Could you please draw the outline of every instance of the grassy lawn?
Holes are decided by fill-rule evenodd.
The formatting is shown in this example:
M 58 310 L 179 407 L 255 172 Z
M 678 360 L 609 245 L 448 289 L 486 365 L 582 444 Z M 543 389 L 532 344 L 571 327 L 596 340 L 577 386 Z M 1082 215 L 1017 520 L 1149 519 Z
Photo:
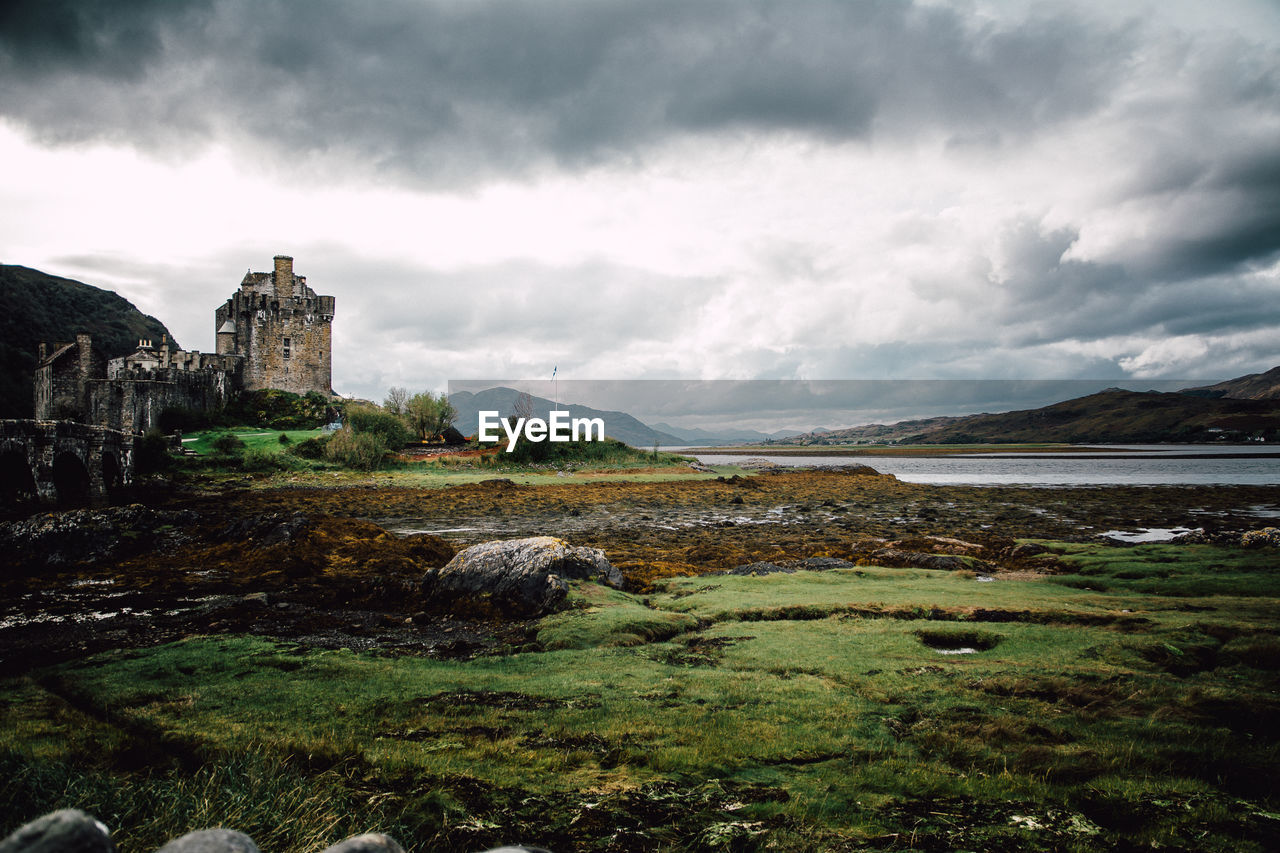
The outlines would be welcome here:
M 373 471 L 358 471 L 318 460 L 300 460 L 289 455 L 281 456 L 283 470 L 275 470 L 258 464 L 252 468 L 255 488 L 273 488 L 283 483 L 335 487 L 374 485 L 391 485 L 409 488 L 440 488 L 501 478 L 525 485 L 614 480 L 637 482 L 688 481 L 749 473 L 733 465 L 717 466 L 709 471 L 698 471 L 688 466 L 685 458 L 662 452 L 655 459 L 647 452 L 637 453 L 634 458 L 599 461 L 571 460 L 557 464 L 522 464 L 497 453 L 489 454 L 483 463 L 478 456 L 461 454 L 430 457 L 404 457 Z M 244 443 L 243 453 L 279 455 L 306 439 L 325 435 L 324 430 L 272 430 L 250 427 L 208 429 L 184 436 L 183 446 L 203 457 L 197 473 L 213 481 L 223 477 L 241 478 L 245 470 L 237 460 L 218 456 L 212 444 L 219 436 L 230 433 Z
M 306 439 L 325 435 L 322 429 L 306 430 L 274 430 L 252 427 L 234 427 L 198 431 L 184 436 L 183 447 L 203 455 L 214 454 L 212 443 L 217 436 L 228 433 L 236 436 L 245 444 L 246 450 L 253 449 L 263 451 L 282 452 L 290 446 Z M 280 439 L 282 435 L 287 436 L 289 443 L 282 443 Z
M 463 661 L 311 650 L 252 636 L 201 638 L 154 648 L 108 653 L 8 681 L 0 695 L 0 794 L 6 831 L 26 816 L 60 806 L 84 807 L 112 824 L 122 851 L 151 849 L 190 826 L 226 823 L 250 833 L 264 849 L 302 852 L 367 828 L 388 831 L 414 850 L 473 850 L 520 841 L 562 850 L 1056 850 L 1171 849 L 1264 851 L 1280 843 L 1280 802 L 1275 793 L 1280 646 L 1275 554 L 1211 546 L 1144 546 L 1126 549 L 1052 543 L 1075 574 L 984 583 L 963 573 L 873 567 L 752 577 L 710 576 L 669 580 L 646 597 L 579 585 L 572 608 L 541 621 L 540 650 Z M 1107 581 L 1091 590 L 1062 580 Z

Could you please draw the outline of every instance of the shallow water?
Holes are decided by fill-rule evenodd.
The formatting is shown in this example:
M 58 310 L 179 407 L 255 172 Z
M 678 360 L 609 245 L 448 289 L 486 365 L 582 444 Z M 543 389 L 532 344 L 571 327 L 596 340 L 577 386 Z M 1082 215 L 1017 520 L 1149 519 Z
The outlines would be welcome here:
M 862 463 L 907 482 L 940 485 L 1022 485 L 1045 486 L 1134 485 L 1280 485 L 1280 448 L 1261 446 L 1126 446 L 1073 454 L 963 454 L 934 457 L 906 456 L 813 456 L 761 454 L 757 457 L 781 466 L 806 467 L 828 467 Z M 698 452 L 693 454 L 704 465 L 740 465 L 747 456 Z

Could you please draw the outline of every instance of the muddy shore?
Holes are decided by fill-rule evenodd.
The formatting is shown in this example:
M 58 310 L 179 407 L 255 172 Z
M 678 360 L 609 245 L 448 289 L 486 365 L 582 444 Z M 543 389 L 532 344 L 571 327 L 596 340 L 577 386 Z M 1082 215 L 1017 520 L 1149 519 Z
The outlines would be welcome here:
M 1229 541 L 1246 531 L 1274 525 L 1280 487 L 1133 487 L 1082 488 L 940 487 L 905 483 L 864 470 L 783 471 L 691 482 L 602 482 L 524 487 L 502 479 L 442 489 L 367 486 L 246 488 L 234 486 L 173 494 L 145 508 L 147 513 L 94 534 L 127 544 L 50 565 L 41 552 L 9 549 L 0 583 L 0 672 L 13 673 L 102 650 L 152 645 L 195 634 L 255 633 L 307 646 L 463 658 L 527 646 L 533 624 L 486 612 L 441 612 L 419 595 L 418 583 L 424 569 L 443 565 L 458 547 L 493 539 L 549 534 L 603 550 L 624 575 L 629 589 L 643 592 L 665 577 L 706 574 L 749 564 L 826 557 L 857 562 L 885 544 L 946 537 L 980 546 L 975 554 L 993 573 L 1052 572 L 1052 565 L 1015 553 L 1016 539 L 1088 540 L 1110 530 L 1189 528 L 1203 539 Z

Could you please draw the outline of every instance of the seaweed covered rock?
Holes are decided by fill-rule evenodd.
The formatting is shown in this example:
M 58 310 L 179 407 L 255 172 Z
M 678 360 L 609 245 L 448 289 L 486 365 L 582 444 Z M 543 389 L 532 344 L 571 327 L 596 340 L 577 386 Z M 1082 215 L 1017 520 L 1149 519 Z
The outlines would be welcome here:
M 551 612 L 561 605 L 568 593 L 568 579 L 583 579 L 618 587 L 622 584 L 621 572 L 610 564 L 602 550 L 584 547 L 575 547 L 556 537 L 541 536 L 522 539 L 495 541 L 475 545 L 460 551 L 444 568 L 427 572 L 423 579 L 423 593 L 437 603 L 445 606 L 465 602 L 474 605 L 487 605 L 507 615 L 531 617 Z
M 890 567 L 909 567 L 945 571 L 972 570 L 986 572 L 995 571 L 994 566 L 979 559 L 947 554 L 926 553 L 915 551 L 903 551 L 888 546 L 872 552 L 869 557 L 874 564 Z
M 190 540 L 186 530 L 199 520 L 194 512 L 155 510 L 136 503 L 124 506 L 43 513 L 21 520 L 0 524 L 0 568 L 30 573 L 118 559 L 151 550 L 173 547 Z

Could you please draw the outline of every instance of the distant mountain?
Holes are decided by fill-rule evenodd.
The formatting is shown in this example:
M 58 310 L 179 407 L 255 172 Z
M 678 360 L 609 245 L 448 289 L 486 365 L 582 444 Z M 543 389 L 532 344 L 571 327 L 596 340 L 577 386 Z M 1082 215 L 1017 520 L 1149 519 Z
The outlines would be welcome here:
M 979 443 L 1024 442 L 1110 443 L 1203 442 L 1227 437 L 1246 438 L 1261 434 L 1273 438 L 1280 430 L 1280 400 L 1256 400 L 1204 397 L 1180 393 L 1142 392 L 1113 389 L 1033 410 L 971 416 L 924 430 L 909 441 L 913 443 Z
M 1000 443 L 1087 443 L 1110 444 L 1172 442 L 1201 442 L 1263 438 L 1269 441 L 1280 440 L 1280 366 L 1264 373 L 1249 375 L 1217 384 L 1173 392 L 1135 392 L 1115 388 L 1036 409 L 952 417 L 940 417 L 889 424 L 872 424 L 831 431 L 815 431 L 783 440 L 781 444 L 801 446 L 870 443 L 937 444 Z
M 859 443 L 950 444 L 991 443 L 1078 443 L 1121 444 L 1171 442 L 1197 442 L 1264 437 L 1268 440 L 1280 440 L 1280 398 L 1250 399 L 1182 393 L 1143 392 L 1109 389 L 1101 392 L 1036 409 L 958 417 L 943 417 L 885 425 L 868 425 L 816 435 L 802 436 L 783 442 L 789 444 L 846 444 Z
M 809 446 L 814 445 L 876 444 L 896 443 L 910 441 L 923 432 L 962 419 L 957 417 L 937 417 L 927 419 L 906 421 L 889 424 L 871 424 L 835 430 L 819 428 L 808 433 L 783 439 L 777 443 L 787 445 Z
M 127 300 L 113 292 L 18 265 L 0 265 L 0 418 L 30 418 L 33 413 L 33 374 L 37 360 L 37 347 L 40 342 L 73 342 L 77 333 L 91 333 L 94 346 L 109 359 L 135 352 L 138 339 L 147 338 L 158 343 L 169 332 L 160 321 L 142 313 Z M 170 335 L 170 346 L 178 346 Z
M 1280 399 L 1280 365 L 1263 373 L 1251 374 L 1213 385 L 1186 389 L 1180 393 L 1198 396 L 1237 399 L 1268 400 Z
M 600 410 L 581 405 L 560 403 L 538 397 L 531 397 L 533 416 L 547 420 L 552 409 L 567 411 L 571 418 L 603 418 L 605 425 L 605 434 L 634 447 L 651 448 L 655 442 L 661 445 L 678 445 L 686 443 L 675 436 L 651 428 L 632 416 L 622 412 Z M 477 433 L 479 411 L 498 411 L 501 418 L 513 415 L 520 392 L 504 386 L 477 392 L 456 392 L 450 395 L 450 400 L 457 412 L 454 426 L 467 436 Z
M 799 434 L 793 430 L 783 430 L 767 433 L 756 430 L 728 428 L 711 431 L 698 428 L 677 427 L 664 423 L 653 423 L 652 428 L 676 437 L 680 444 L 708 446 L 774 441 Z

